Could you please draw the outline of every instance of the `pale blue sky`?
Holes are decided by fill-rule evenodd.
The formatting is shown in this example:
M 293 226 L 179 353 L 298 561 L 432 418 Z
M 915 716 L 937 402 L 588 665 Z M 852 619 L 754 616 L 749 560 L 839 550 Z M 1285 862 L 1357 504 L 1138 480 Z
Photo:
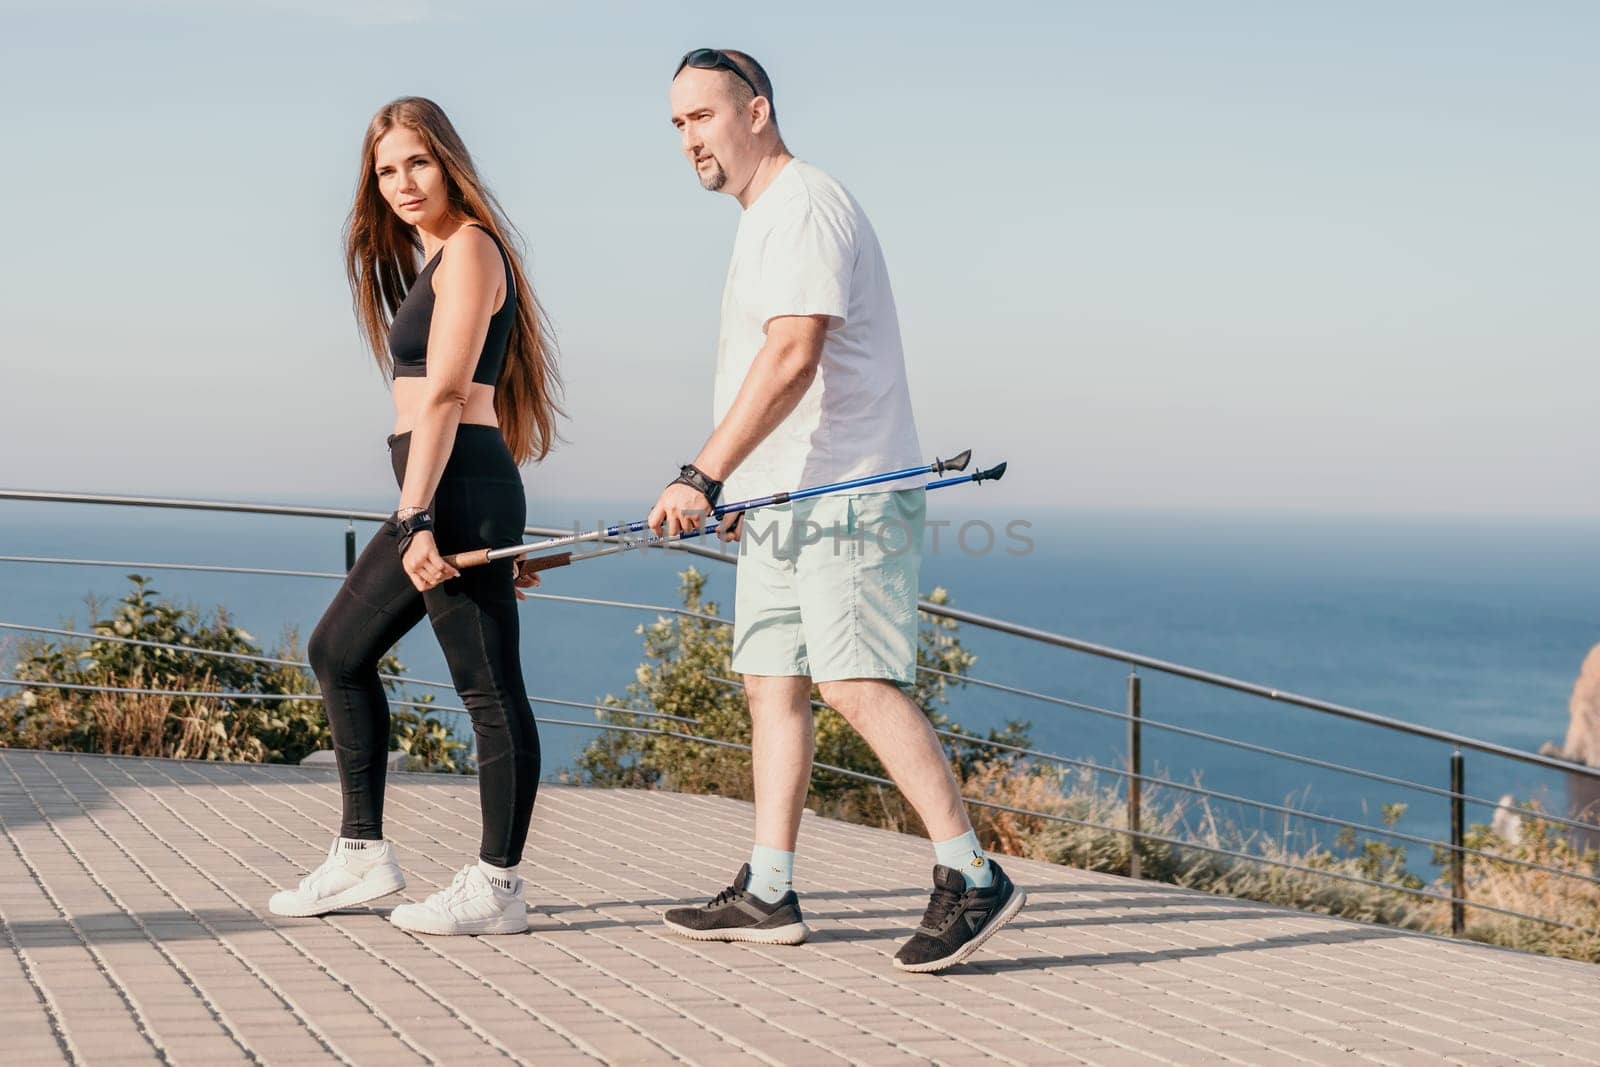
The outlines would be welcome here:
M 870 214 L 886 249 L 903 324 L 922 439 L 931 454 L 970 446 L 1014 471 L 986 503 L 1031 508 L 1600 516 L 1600 319 L 1596 294 L 1600 8 L 1587 3 L 1386 3 L 812 4 L 780 16 L 733 4 L 433 4 L 425 2 L 5 3 L 0 80 L 7 102 L 6 252 L 1 260 L 0 485 L 270 499 L 367 499 L 387 493 L 388 395 L 355 334 L 338 244 L 366 119 L 394 95 L 428 94 L 447 108 L 530 247 L 532 276 L 557 326 L 568 381 L 569 444 L 527 478 L 536 496 L 649 500 L 708 433 L 716 313 L 738 205 L 699 190 L 667 122 L 666 87 L 677 56 L 694 45 L 745 47 L 768 65 L 790 147 L 845 182 Z

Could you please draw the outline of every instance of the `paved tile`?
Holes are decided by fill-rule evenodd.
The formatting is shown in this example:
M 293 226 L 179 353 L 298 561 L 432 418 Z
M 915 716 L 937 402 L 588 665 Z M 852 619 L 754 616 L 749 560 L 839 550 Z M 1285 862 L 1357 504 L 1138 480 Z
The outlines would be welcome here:
M 284 920 L 266 913 L 265 899 L 319 861 L 339 822 L 337 781 L 331 771 L 0 751 L 0 996 L 6 1005 L 7 1049 L 31 1062 L 455 1063 L 484 1057 L 521 1063 L 694 1063 L 1343 1064 L 1593 1062 L 1600 1051 L 1600 969 L 1015 859 L 1006 866 L 1030 893 L 1029 907 L 969 965 L 938 977 L 901 975 L 890 959 L 926 904 L 927 843 L 896 834 L 808 817 L 797 880 L 817 936 L 800 949 L 691 943 L 669 936 L 658 921 L 667 906 L 713 893 L 745 857 L 752 822 L 750 805 L 711 797 L 543 786 L 524 869 L 532 912 L 526 937 L 422 940 L 389 926 L 380 907 L 314 920 Z M 398 899 L 420 900 L 476 852 L 478 809 L 473 779 L 393 774 L 386 810 L 410 884 Z

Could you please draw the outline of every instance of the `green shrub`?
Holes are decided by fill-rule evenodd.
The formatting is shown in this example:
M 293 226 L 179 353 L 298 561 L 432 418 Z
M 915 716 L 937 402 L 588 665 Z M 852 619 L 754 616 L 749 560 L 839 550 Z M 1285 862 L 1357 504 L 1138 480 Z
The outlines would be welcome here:
M 33 687 L 0 699 L 0 746 L 180 758 L 297 763 L 312 751 L 332 746 L 321 701 L 293 698 L 298 694 L 316 695 L 315 680 L 300 666 L 185 652 L 93 638 L 26 638 L 17 643 L 14 676 L 25 680 L 132 689 L 264 695 L 273 699 L 250 700 L 216 696 L 166 696 L 155 693 L 127 694 Z M 206 614 L 163 600 L 145 576 L 129 575 L 133 587 L 105 618 L 96 618 L 89 630 L 103 638 L 124 638 L 246 656 L 264 656 L 252 635 L 233 625 L 224 607 Z M 394 708 L 390 747 L 408 752 L 414 769 L 463 770 L 465 745 L 451 737 L 447 727 L 427 709 Z M 296 661 L 303 659 L 296 635 L 291 629 L 268 658 Z M 387 674 L 403 674 L 404 667 L 391 655 L 380 667 Z M 393 696 L 404 696 L 398 682 L 385 684 Z M 91 618 L 100 615 L 97 603 L 89 601 Z

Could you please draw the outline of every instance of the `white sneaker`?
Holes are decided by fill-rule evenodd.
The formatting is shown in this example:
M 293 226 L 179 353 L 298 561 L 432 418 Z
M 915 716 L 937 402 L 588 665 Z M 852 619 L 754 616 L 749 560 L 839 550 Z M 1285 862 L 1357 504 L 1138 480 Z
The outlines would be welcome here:
M 316 916 L 359 905 L 403 889 L 406 883 L 389 841 L 359 841 L 337 838 L 324 862 L 301 881 L 296 889 L 280 891 L 270 898 L 269 907 L 274 914 L 293 917 Z
M 486 875 L 478 864 L 472 863 L 456 874 L 450 885 L 428 897 L 425 902 L 403 904 L 395 907 L 389 917 L 394 925 L 413 932 L 440 935 L 511 934 L 524 932 L 528 925 L 522 878 L 499 878 Z

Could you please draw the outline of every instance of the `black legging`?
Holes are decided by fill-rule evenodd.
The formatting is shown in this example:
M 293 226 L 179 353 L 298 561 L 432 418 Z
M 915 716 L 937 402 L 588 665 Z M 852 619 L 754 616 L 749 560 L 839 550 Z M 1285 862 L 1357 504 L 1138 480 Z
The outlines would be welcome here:
M 461 575 L 420 594 L 402 568 L 396 528 L 391 521 L 370 540 L 310 638 L 308 656 L 320 684 L 333 737 L 343 793 L 342 837 L 381 840 L 386 761 L 390 728 L 388 705 L 378 675 L 378 660 L 426 614 L 439 641 L 457 691 L 471 715 L 476 736 L 482 822 L 481 859 L 501 867 L 520 862 L 535 799 L 540 769 L 540 749 L 534 717 L 526 695 L 519 656 L 519 617 L 510 559 L 462 570 Z M 441 553 L 520 544 L 525 517 L 525 497 L 520 475 L 497 427 L 462 425 L 459 430 L 434 499 L 435 535 Z M 389 438 L 396 481 L 403 484 L 410 434 Z

